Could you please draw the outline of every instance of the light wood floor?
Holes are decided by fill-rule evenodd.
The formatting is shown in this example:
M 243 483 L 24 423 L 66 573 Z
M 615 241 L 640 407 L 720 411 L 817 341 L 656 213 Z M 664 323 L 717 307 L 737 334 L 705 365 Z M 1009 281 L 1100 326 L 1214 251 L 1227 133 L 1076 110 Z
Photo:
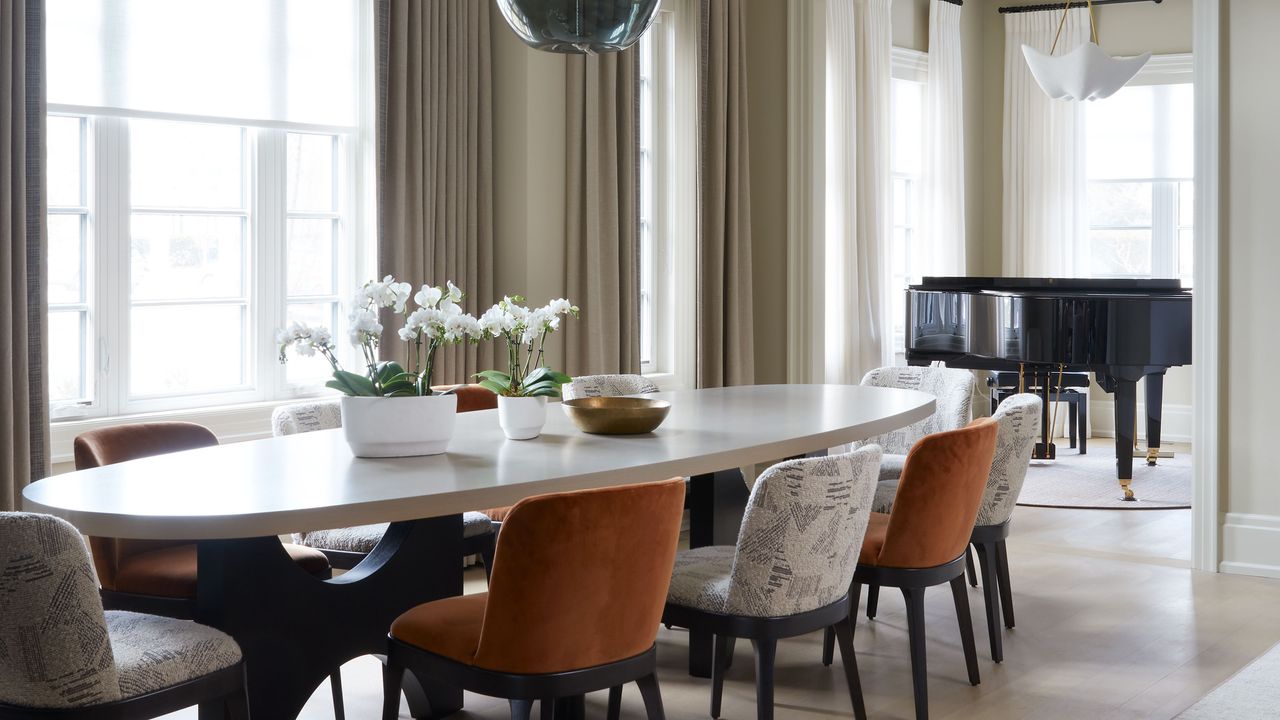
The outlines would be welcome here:
M 1005 634 L 1005 663 L 990 663 L 980 590 L 970 590 L 982 677 L 980 686 L 968 686 L 950 594 L 943 588 L 928 593 L 930 709 L 934 718 L 1170 718 L 1280 640 L 1280 581 L 1189 571 L 1190 511 L 1121 511 L 1018 508 L 1009 545 L 1018 628 Z M 874 718 L 905 718 L 913 716 L 905 619 L 900 598 L 885 592 L 876 621 L 861 620 L 854 636 L 869 713 Z M 822 719 L 851 716 L 848 697 L 837 670 L 820 665 L 820 635 L 816 634 L 779 644 L 776 717 Z M 683 670 L 686 644 L 682 631 L 659 631 L 660 679 L 668 716 L 674 720 L 707 717 L 709 681 L 690 678 Z M 348 718 L 377 718 L 380 705 L 379 663 L 364 657 L 344 666 Z M 724 718 L 755 718 L 751 645 L 740 643 L 725 686 Z M 506 703 L 468 694 L 463 718 L 505 718 Z M 332 717 L 327 683 L 313 696 L 303 718 Z M 624 717 L 644 717 L 634 685 L 624 694 Z M 589 717 L 603 717 L 603 693 L 588 698 Z M 483 590 L 483 575 L 476 571 L 468 577 L 468 591 Z M 196 717 L 193 711 L 172 717 Z

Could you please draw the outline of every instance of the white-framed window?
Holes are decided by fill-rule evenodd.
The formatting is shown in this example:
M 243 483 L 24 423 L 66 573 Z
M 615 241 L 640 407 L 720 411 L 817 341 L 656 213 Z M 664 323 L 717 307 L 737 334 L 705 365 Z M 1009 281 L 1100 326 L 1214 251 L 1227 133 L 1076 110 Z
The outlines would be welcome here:
M 188 14 L 168 5 L 149 13 L 138 12 L 138 0 L 83 2 L 50 0 L 50 87 L 48 151 L 51 416 L 57 421 L 227 406 L 321 393 L 327 369 L 313 358 L 278 364 L 274 333 L 293 319 L 324 324 L 342 333 L 339 304 L 367 269 L 371 247 L 369 189 L 373 153 L 367 114 L 352 111 L 370 96 L 371 9 L 361 0 L 325 0 L 298 14 L 295 0 L 203 6 Z M 218 33 L 250 18 L 263 21 L 254 32 L 240 35 L 242 56 L 225 66 L 199 60 L 229 54 Z M 156 25 L 199 22 L 208 32 L 188 39 L 187 53 L 169 55 L 179 28 Z M 327 72 L 333 84 L 322 88 L 316 79 Z M 171 66 L 149 61 L 168 56 Z
M 919 231 L 922 182 L 924 167 L 925 121 L 924 112 L 928 53 L 895 47 L 892 51 L 890 121 L 890 196 L 891 218 L 888 247 L 890 252 L 890 282 L 889 295 L 895 352 L 901 354 L 905 345 L 906 287 L 919 281 L 919 264 L 912 265 Z
M 688 0 L 665 3 L 649 31 L 640 39 L 640 160 L 640 251 L 641 371 L 664 387 L 692 387 L 695 379 L 696 238 L 697 234 L 696 195 L 697 92 L 696 5 Z
M 1107 99 L 1090 103 L 1086 108 L 1087 210 L 1088 226 L 1085 248 L 1085 271 L 1092 277 L 1133 278 L 1179 278 L 1187 288 L 1192 283 L 1194 104 L 1190 54 L 1155 56 L 1130 84 Z

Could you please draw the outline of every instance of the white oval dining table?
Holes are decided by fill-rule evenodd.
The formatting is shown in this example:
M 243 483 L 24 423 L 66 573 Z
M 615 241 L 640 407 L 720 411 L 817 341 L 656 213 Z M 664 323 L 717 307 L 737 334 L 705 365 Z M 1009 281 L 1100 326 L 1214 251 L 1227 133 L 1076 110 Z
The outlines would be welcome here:
M 934 412 L 934 397 L 917 391 L 838 385 L 760 385 L 649 394 L 673 405 L 667 420 L 653 433 L 636 436 L 602 436 L 582 434 L 559 408 L 551 406 L 542 436 L 530 441 L 505 440 L 493 410 L 460 414 L 448 453 L 434 456 L 386 459 L 354 458 L 339 431 L 323 431 L 172 453 L 51 477 L 24 488 L 24 509 L 63 517 L 91 536 L 195 541 L 198 545 L 197 620 L 228 631 L 241 644 L 246 658 L 251 710 L 256 717 L 294 718 L 315 688 L 341 663 L 364 654 L 381 654 L 390 623 L 400 612 L 426 601 L 461 594 L 462 511 L 513 504 L 532 495 L 688 476 L 692 545 L 703 545 L 736 530 L 736 525 L 715 531 L 717 471 L 797 456 L 882 434 L 926 418 Z M 391 522 L 383 541 L 357 567 L 331 580 L 319 580 L 301 571 L 288 557 L 276 536 L 286 532 Z M 462 692 L 407 673 L 405 687 L 414 717 L 439 717 L 461 709 Z M 691 638 L 691 671 L 705 675 L 709 664 L 710 638 Z

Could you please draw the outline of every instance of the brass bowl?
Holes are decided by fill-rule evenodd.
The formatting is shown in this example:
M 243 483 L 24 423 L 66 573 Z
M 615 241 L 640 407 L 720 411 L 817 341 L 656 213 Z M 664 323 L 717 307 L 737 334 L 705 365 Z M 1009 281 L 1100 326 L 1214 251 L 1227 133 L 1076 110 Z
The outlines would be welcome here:
M 670 403 L 666 401 L 631 397 L 587 397 L 566 400 L 562 403 L 566 412 L 572 420 L 583 432 L 595 434 L 619 435 L 651 433 L 664 421 L 670 411 Z

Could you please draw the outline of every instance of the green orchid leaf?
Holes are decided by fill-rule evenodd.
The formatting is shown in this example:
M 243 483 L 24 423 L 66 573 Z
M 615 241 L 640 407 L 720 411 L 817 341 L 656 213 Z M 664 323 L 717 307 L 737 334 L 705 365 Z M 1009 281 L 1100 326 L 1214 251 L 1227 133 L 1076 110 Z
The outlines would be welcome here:
M 336 370 L 333 375 L 333 380 L 325 384 L 350 396 L 376 396 L 376 391 L 372 382 L 365 376 L 341 370 Z
M 478 384 L 482 387 L 492 392 L 497 395 L 503 395 L 507 393 L 508 388 L 493 381 L 485 379 L 480 381 Z

